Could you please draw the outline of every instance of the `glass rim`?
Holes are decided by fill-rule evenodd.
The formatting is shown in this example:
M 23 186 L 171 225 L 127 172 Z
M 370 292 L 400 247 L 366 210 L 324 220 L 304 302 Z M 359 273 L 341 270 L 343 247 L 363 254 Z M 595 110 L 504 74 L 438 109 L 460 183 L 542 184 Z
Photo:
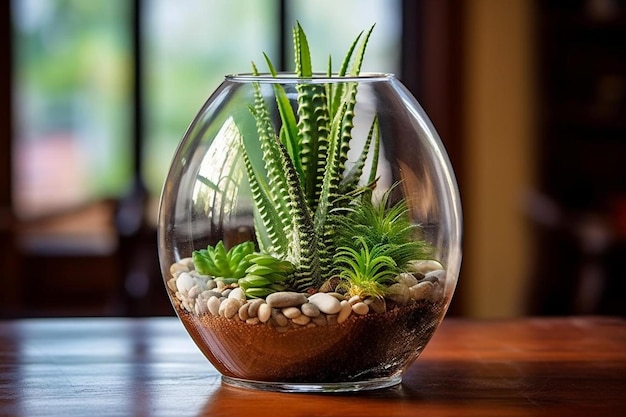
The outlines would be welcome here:
M 242 83 L 248 83 L 253 82 L 277 84 L 302 84 L 300 83 L 313 84 L 341 83 L 350 82 L 373 82 L 388 81 L 395 78 L 395 75 L 390 73 L 383 73 L 365 72 L 355 76 L 350 75 L 342 76 L 335 74 L 328 75 L 327 73 L 313 73 L 312 77 L 298 77 L 294 72 L 278 72 L 275 76 L 269 73 L 262 73 L 258 74 L 248 73 L 243 73 L 229 74 L 225 75 L 225 80 L 228 81 Z

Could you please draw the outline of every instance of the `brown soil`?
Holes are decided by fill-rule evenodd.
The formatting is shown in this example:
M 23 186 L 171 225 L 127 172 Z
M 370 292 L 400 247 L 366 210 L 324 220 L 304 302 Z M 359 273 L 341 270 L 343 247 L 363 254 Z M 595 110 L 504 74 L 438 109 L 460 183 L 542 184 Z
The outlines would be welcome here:
M 224 375 L 249 380 L 281 382 L 324 383 L 361 381 L 391 376 L 412 362 L 420 353 L 434 332 L 443 315 L 445 302 L 435 303 L 420 301 L 405 307 L 397 308 L 382 314 L 371 313 L 364 316 L 351 315 L 344 323 L 324 326 L 295 328 L 279 334 L 270 324 L 251 325 L 237 319 L 228 319 L 207 314 L 197 317 L 177 308 L 178 315 L 198 346 L 216 368 Z

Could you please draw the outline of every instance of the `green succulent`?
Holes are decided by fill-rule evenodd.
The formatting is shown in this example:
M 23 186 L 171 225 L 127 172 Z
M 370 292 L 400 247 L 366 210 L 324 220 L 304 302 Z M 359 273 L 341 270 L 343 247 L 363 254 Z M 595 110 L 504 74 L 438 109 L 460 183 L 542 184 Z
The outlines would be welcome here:
M 281 122 L 278 133 L 274 128 L 268 107 L 270 103 L 265 103 L 260 84 L 255 85 L 255 100 L 250 109 L 255 119 L 263 162 L 262 166 L 254 166 L 248 155 L 248 151 L 242 153 L 255 205 L 255 232 L 261 252 L 273 254 L 292 263 L 295 268 L 288 283 L 293 289 L 302 290 L 312 287 L 318 288 L 333 269 L 333 257 L 336 252 L 332 211 L 347 204 L 346 200 L 340 196 L 352 194 L 375 182 L 379 145 L 378 119 L 373 118 L 368 136 L 352 169 L 346 173 L 346 162 L 352 142 L 352 131 L 358 83 L 316 84 L 304 82 L 296 86 L 297 96 L 295 110 L 283 86 L 277 83 L 273 85 L 275 100 Z M 359 34 L 350 47 L 338 73 L 334 75 L 328 72 L 327 77 L 359 76 L 367 43 L 373 28 Z M 307 79 L 314 77 L 307 37 L 298 23 L 293 30 L 296 77 Z M 361 179 L 367 157 L 371 156 L 370 174 L 363 185 Z M 266 61 L 272 76 L 278 75 L 267 55 Z M 254 74 L 259 73 L 253 63 Z
M 274 292 L 283 291 L 287 288 L 285 283 L 294 270 L 293 266 L 289 261 L 281 260 L 269 254 L 263 254 L 256 253 L 246 256 L 245 260 L 250 265 L 245 272 L 245 277 L 239 279 L 238 284 L 244 291 L 248 298 L 263 298 Z
M 395 282 L 395 278 L 397 274 L 397 265 L 393 258 L 387 255 L 389 249 L 387 244 L 380 244 L 370 247 L 363 237 L 357 237 L 356 240 L 358 248 L 343 246 L 339 247 L 334 259 L 339 271 L 338 275 L 343 281 L 338 285 L 338 290 L 344 290 L 351 296 L 357 295 L 363 298 L 368 297 L 383 297 L 389 285 Z
M 430 259 L 432 252 L 432 248 L 425 240 L 418 238 L 422 227 L 411 222 L 406 201 L 402 200 L 393 205 L 389 202 L 391 193 L 395 187 L 391 187 L 383 195 L 379 201 L 374 201 L 368 193 L 364 193 L 361 197 L 352 201 L 351 205 L 334 213 L 334 222 L 336 226 L 336 246 L 350 247 L 358 251 L 362 243 L 370 248 L 379 247 L 384 247 L 384 254 L 392 258 L 399 269 L 404 270 L 410 261 L 421 259 Z
M 206 249 L 197 250 L 193 252 L 192 257 L 196 270 L 202 274 L 209 275 L 222 279 L 225 281 L 235 282 L 246 274 L 246 270 L 251 263 L 245 258 L 254 252 L 254 243 L 249 241 L 237 245 L 227 250 L 223 242 L 219 241 L 214 247 L 209 245 Z
M 214 247 L 194 252 L 193 259 L 199 271 L 240 286 L 248 298 L 265 297 L 273 292 L 287 290 L 303 291 L 318 287 L 335 273 L 342 281 L 340 288 L 353 295 L 381 297 L 410 261 L 429 258 L 432 250 L 428 242 L 416 238 L 421 229 L 411 221 L 406 200 L 390 205 L 391 188 L 378 200 L 373 200 L 380 149 L 380 130 L 377 116 L 371 117 L 367 137 L 352 141 L 358 83 L 348 79 L 359 75 L 367 44 L 373 28 L 359 34 L 350 46 L 338 72 L 332 75 L 330 58 L 326 77 L 345 81 L 337 83 L 310 83 L 314 77 L 307 37 L 298 23 L 293 29 L 295 65 L 295 74 L 298 80 L 293 91 L 279 83 L 253 83 L 254 100 L 249 107 L 253 120 L 237 120 L 241 134 L 239 145 L 233 148 L 238 161 L 225 178 L 234 179 L 242 161 L 254 204 L 254 226 L 258 251 L 254 253 L 254 243 L 246 242 L 227 250 L 221 241 Z M 279 76 L 270 59 L 264 55 L 271 77 Z M 208 188 L 219 190 L 223 184 L 204 179 Z M 264 97 L 266 87 L 273 89 L 273 99 L 267 103 Z M 348 152 L 356 156 L 347 167 Z M 277 124 L 273 117 L 274 112 L 280 116 Z M 260 75 L 253 62 L 253 74 Z M 249 129 L 247 123 L 253 123 L 257 129 Z

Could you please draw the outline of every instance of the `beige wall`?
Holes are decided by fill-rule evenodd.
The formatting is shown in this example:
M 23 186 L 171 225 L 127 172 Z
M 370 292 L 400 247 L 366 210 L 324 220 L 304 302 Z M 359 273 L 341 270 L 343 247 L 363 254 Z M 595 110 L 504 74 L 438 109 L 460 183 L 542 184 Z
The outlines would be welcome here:
M 466 56 L 464 122 L 466 139 L 464 172 L 456 174 L 464 176 L 466 187 L 463 198 L 465 212 L 464 263 L 459 283 L 465 293 L 464 314 L 472 317 L 495 318 L 523 315 L 528 282 L 529 232 L 523 210 L 523 200 L 526 192 L 532 187 L 534 132 L 532 58 L 532 2 L 527 0 L 472 0 L 466 2 L 467 18 L 464 37 Z

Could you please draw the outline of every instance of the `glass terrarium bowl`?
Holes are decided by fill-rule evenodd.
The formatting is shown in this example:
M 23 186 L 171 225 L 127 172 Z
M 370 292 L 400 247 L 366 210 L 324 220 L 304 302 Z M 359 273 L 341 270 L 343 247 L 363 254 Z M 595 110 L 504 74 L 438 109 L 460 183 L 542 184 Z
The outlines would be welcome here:
M 287 75 L 229 75 L 197 114 L 177 149 L 163 189 L 159 215 L 158 242 L 160 261 L 166 288 L 177 315 L 201 351 L 231 385 L 282 391 L 350 391 L 388 387 L 400 382 L 404 371 L 419 356 L 445 315 L 454 292 L 461 263 L 461 210 L 456 180 L 444 148 L 432 124 L 416 100 L 392 74 L 367 74 L 356 77 L 315 76 L 306 79 Z

